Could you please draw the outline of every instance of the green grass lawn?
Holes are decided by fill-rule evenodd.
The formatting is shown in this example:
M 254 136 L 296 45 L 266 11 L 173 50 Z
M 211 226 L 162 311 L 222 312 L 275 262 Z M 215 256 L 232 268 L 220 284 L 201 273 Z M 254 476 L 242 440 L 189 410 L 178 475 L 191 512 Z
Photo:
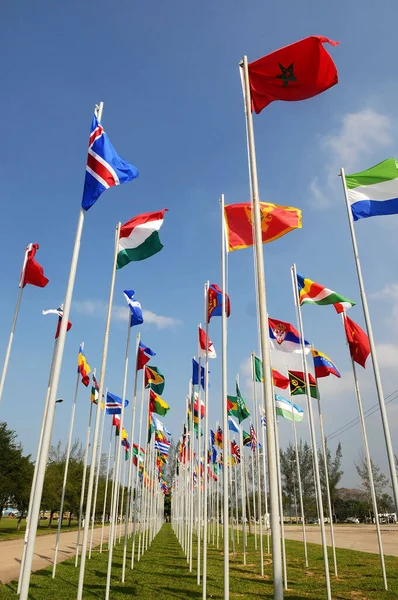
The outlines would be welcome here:
M 170 525 L 166 524 L 154 540 L 152 546 L 136 564 L 134 571 L 126 570 L 126 584 L 120 583 L 123 546 L 116 546 L 114 554 L 111 595 L 112 600 L 134 597 L 140 600 L 162 600 L 202 598 L 202 590 L 196 583 L 195 560 L 194 571 L 190 573 L 185 557 L 173 532 Z M 385 592 L 382 584 L 379 559 L 377 555 L 341 549 L 336 549 L 340 572 L 338 581 L 331 575 L 333 600 L 366 600 L 381 599 L 386 600 L 398 598 L 398 558 L 386 557 L 386 567 L 391 591 Z M 325 598 L 322 554 L 320 545 L 308 544 L 309 568 L 304 568 L 302 543 L 287 540 L 288 572 L 288 590 L 285 595 L 291 599 L 307 598 L 318 600 Z M 265 577 L 261 578 L 259 571 L 259 552 L 254 550 L 254 539 L 250 537 L 246 567 L 242 563 L 242 555 L 238 552 L 230 561 L 230 599 L 256 600 L 273 598 L 272 573 L 269 557 L 265 556 Z M 58 565 L 56 580 L 51 580 L 51 569 L 42 570 L 32 575 L 29 599 L 34 600 L 70 600 L 75 597 L 78 575 L 73 559 Z M 87 564 L 84 592 L 84 598 L 103 598 L 108 553 L 94 553 L 93 557 Z M 207 597 L 219 600 L 223 599 L 223 561 L 222 546 L 218 551 L 210 543 L 208 555 L 208 580 Z M 16 600 L 16 583 L 11 583 L 0 587 L 0 600 Z
M 14 518 L 4 517 L 0 520 L 0 541 L 4 540 L 21 538 L 24 537 L 26 526 L 26 521 L 24 518 L 21 522 L 19 531 L 17 528 L 18 526 L 18 519 Z M 51 527 L 48 527 L 48 520 L 41 520 L 37 531 L 37 535 L 44 535 L 58 532 L 57 531 L 58 525 L 58 521 L 54 520 L 52 523 Z M 62 531 L 70 531 L 77 530 L 78 526 L 78 520 L 72 520 L 70 528 L 68 525 L 68 520 L 64 518 L 62 526 Z

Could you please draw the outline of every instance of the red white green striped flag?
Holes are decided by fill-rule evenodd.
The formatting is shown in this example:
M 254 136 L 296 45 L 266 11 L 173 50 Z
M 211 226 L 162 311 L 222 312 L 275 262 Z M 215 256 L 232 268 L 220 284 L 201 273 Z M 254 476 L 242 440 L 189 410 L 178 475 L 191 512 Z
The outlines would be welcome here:
M 164 214 L 167 209 L 156 212 L 142 214 L 135 217 L 126 223 L 121 227 L 119 242 L 119 249 L 117 257 L 117 268 L 119 269 L 132 261 L 140 261 L 148 258 L 159 252 L 163 247 L 160 241 L 158 232 L 164 221 Z

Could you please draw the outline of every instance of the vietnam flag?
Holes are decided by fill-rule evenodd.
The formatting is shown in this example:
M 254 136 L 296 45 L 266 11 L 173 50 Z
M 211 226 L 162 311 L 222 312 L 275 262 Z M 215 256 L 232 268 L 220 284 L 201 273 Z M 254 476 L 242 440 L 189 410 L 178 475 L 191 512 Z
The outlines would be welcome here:
M 338 74 L 335 64 L 322 44 L 328 43 L 335 47 L 339 43 L 322 36 L 311 36 L 277 50 L 249 64 L 248 68 L 252 107 L 257 114 L 272 102 L 276 100 L 291 101 L 305 100 L 321 93 L 338 83 Z
M 367 358 L 370 353 L 370 346 L 368 337 L 364 331 L 353 321 L 349 317 L 345 316 L 344 319 L 344 325 L 347 339 L 352 359 L 364 368 Z
M 39 287 L 45 287 L 49 282 L 48 278 L 44 276 L 43 268 L 34 258 L 36 253 L 40 246 L 36 243 L 37 244 L 30 244 L 26 249 L 26 262 L 24 276 L 22 281 L 22 273 L 19 286 L 24 288 L 26 284 L 33 285 Z
M 262 242 L 267 243 L 276 240 L 294 229 L 302 228 L 302 215 L 301 210 L 293 207 L 278 206 L 270 203 L 260 202 L 262 237 Z M 237 204 L 227 205 L 224 210 L 228 242 L 228 252 L 253 246 L 253 229 L 252 206 L 250 202 Z

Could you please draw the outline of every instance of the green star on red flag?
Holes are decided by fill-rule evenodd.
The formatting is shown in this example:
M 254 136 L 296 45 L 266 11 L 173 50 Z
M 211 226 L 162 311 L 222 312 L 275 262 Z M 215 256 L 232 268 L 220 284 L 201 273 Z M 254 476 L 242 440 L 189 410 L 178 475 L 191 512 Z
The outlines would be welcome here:
M 288 85 L 289 81 L 293 82 L 297 81 L 293 71 L 294 67 L 293 63 L 288 66 L 289 67 L 285 67 L 280 63 L 278 63 L 280 70 L 281 68 L 281 73 L 275 77 L 278 79 L 281 79 L 283 82 L 283 87 L 286 87 Z

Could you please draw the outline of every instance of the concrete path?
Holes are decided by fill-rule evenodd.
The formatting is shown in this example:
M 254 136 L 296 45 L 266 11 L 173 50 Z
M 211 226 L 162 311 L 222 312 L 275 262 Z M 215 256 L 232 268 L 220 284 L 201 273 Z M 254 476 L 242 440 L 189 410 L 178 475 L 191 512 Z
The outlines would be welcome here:
M 19 578 L 20 564 L 24 540 L 22 538 L 12 540 L 0 541 L 0 582 L 5 583 Z M 32 567 L 32 571 L 40 570 L 53 564 L 54 552 L 56 540 L 56 534 L 49 534 L 36 537 L 35 550 Z M 57 560 L 57 564 L 76 555 L 76 549 L 77 531 L 61 533 Z M 101 535 L 101 528 L 95 528 L 93 538 L 93 547 L 99 546 Z M 109 526 L 104 530 L 104 540 L 108 540 Z M 119 535 L 119 525 L 117 528 L 117 535 Z
M 334 528 L 336 548 L 337 547 L 379 554 L 375 525 L 352 525 L 335 525 Z M 385 555 L 398 556 L 398 524 L 381 525 L 383 551 Z M 320 527 L 315 525 L 307 525 L 306 530 L 307 542 L 321 544 L 321 540 Z M 302 530 L 301 526 L 290 526 L 285 526 L 285 537 L 289 539 L 298 540 L 302 541 Z M 330 525 L 325 525 L 326 529 L 328 546 L 331 546 L 330 531 Z

